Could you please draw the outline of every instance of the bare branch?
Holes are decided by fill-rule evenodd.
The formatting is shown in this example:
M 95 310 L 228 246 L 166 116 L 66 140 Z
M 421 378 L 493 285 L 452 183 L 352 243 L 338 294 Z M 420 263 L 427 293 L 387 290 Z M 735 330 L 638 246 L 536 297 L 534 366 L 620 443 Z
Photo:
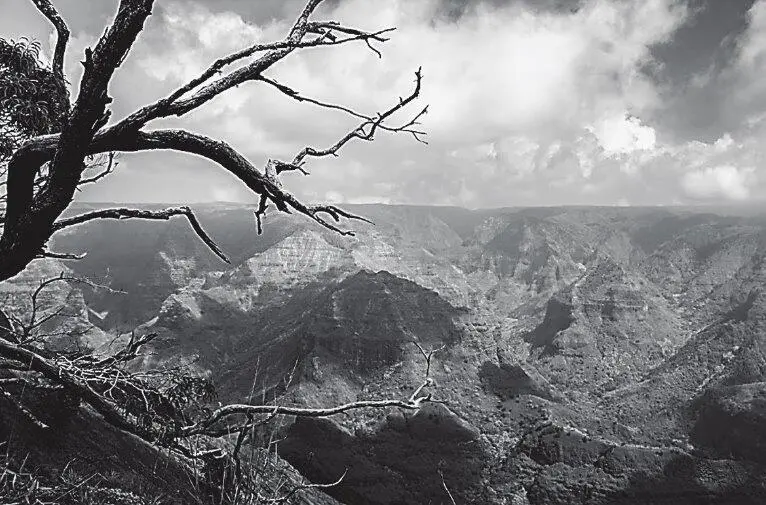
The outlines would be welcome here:
M 33 424 L 39 428 L 44 429 L 48 429 L 49 427 L 35 416 L 17 399 L 9 392 L 2 388 L 2 386 L 0 383 L 0 396 L 5 398 Z
M 316 8 L 322 0 L 309 0 L 306 6 L 291 30 L 289 36 L 280 44 L 256 60 L 204 86 L 191 96 L 185 99 L 180 99 L 186 94 L 206 82 L 224 66 L 244 58 L 256 52 L 255 46 L 223 59 L 215 63 L 199 77 L 194 79 L 174 92 L 166 98 L 159 101 L 136 112 L 114 127 L 119 130 L 134 129 L 140 128 L 150 120 L 171 115 L 183 115 L 199 107 L 227 90 L 253 79 L 292 52 L 300 42 L 306 32 L 307 19 Z
M 392 400 L 365 400 L 353 402 L 327 408 L 313 408 L 282 406 L 235 404 L 226 405 L 215 410 L 208 418 L 195 424 L 182 428 L 179 435 L 185 437 L 205 433 L 207 429 L 226 417 L 234 415 L 249 415 L 274 413 L 278 415 L 290 415 L 298 417 L 327 417 L 353 410 L 372 408 L 398 407 L 409 410 L 417 410 L 423 401 L 428 401 L 425 396 L 412 401 Z
M 204 230 L 193 212 L 189 207 L 182 206 L 180 207 L 168 208 L 161 211 L 154 211 L 124 208 L 113 208 L 94 211 L 63 219 L 54 224 L 54 231 L 86 222 L 97 219 L 129 219 L 131 218 L 153 220 L 168 220 L 174 216 L 185 216 L 195 232 L 198 236 L 208 247 L 213 253 L 226 263 L 230 263 L 230 261 L 220 248 Z
M 131 151 L 157 149 L 168 149 L 195 154 L 209 159 L 217 163 L 238 178 L 252 190 L 274 203 L 280 211 L 290 213 L 291 209 L 312 219 L 324 227 L 343 235 L 353 235 L 353 232 L 342 230 L 323 218 L 320 214 L 329 214 L 336 223 L 342 218 L 370 222 L 365 219 L 331 205 L 307 205 L 282 188 L 281 184 L 275 176 L 268 176 L 257 169 L 243 156 L 226 143 L 208 138 L 201 135 L 181 130 L 156 130 L 149 132 L 138 132 L 135 136 L 111 138 L 106 134 L 102 137 L 97 136 L 94 142 L 94 149 Z
M 263 76 L 259 76 L 257 79 L 274 87 L 283 94 L 300 102 L 304 102 L 311 103 L 324 108 L 341 111 L 359 119 L 363 119 L 370 122 L 373 118 L 357 112 L 347 107 L 320 101 L 318 100 L 303 96 L 296 90 L 278 82 L 276 80 Z
M 338 152 L 345 144 L 354 139 L 365 140 L 369 141 L 373 139 L 378 128 L 394 132 L 410 132 L 418 141 L 423 142 L 419 137 L 424 132 L 414 131 L 409 128 L 417 123 L 418 119 L 427 113 L 427 106 L 406 124 L 400 127 L 388 127 L 384 125 L 384 121 L 416 99 L 420 94 L 422 79 L 422 73 L 420 67 L 416 72 L 415 86 L 412 92 L 408 97 L 403 99 L 383 113 L 374 118 L 367 118 L 356 128 L 349 132 L 331 147 L 321 150 L 310 147 L 306 147 L 295 156 L 291 164 L 300 166 L 307 156 L 317 157 L 336 156 Z
M 359 39 L 364 41 L 368 47 L 380 58 L 383 55 L 371 45 L 372 41 L 383 42 L 389 41 L 380 35 L 396 30 L 394 28 L 390 28 L 370 33 L 351 27 L 346 27 L 335 21 L 324 21 L 322 22 L 313 22 L 308 24 L 308 31 L 321 34 L 323 29 L 331 32 L 339 32 L 351 36 L 349 40 Z
M 425 376 L 426 378 L 430 377 L 431 360 L 434 354 L 440 352 L 446 348 L 446 345 L 442 345 L 441 347 L 427 351 L 416 341 L 414 339 L 412 342 L 418 349 L 426 361 L 426 367 Z
M 49 0 L 31 0 L 37 8 L 54 26 L 57 32 L 57 38 L 53 60 L 53 71 L 63 84 L 65 79 L 63 67 L 66 48 L 70 34 L 70 32 L 65 22 L 56 9 Z
M 297 493 L 305 490 L 314 489 L 328 489 L 339 485 L 344 480 L 349 470 L 346 468 L 341 476 L 335 482 L 324 484 L 301 484 L 294 487 L 286 494 L 282 497 L 269 499 L 267 501 L 268 503 L 281 504 L 289 503 L 289 500 Z
M 430 375 L 430 365 L 431 359 L 435 353 L 441 351 L 446 346 L 426 352 L 416 341 L 415 343 L 426 360 L 425 380 L 415 390 L 407 400 L 364 400 L 352 402 L 329 408 L 312 408 L 272 405 L 231 404 L 218 408 L 206 418 L 192 425 L 180 429 L 179 436 L 184 437 L 201 434 L 220 433 L 220 430 L 211 429 L 220 421 L 230 416 L 243 415 L 248 416 L 248 422 L 232 430 L 228 429 L 228 433 L 242 429 L 249 428 L 252 424 L 251 416 L 259 414 L 268 414 L 272 417 L 278 415 L 290 415 L 298 417 L 327 417 L 359 409 L 372 408 L 398 407 L 407 410 L 417 410 L 426 402 L 434 401 L 431 394 L 421 395 L 424 389 L 433 386 L 434 382 Z
M 265 213 L 268 207 L 268 198 L 262 193 L 259 200 L 259 204 L 258 208 L 254 213 L 256 220 L 257 230 L 257 234 L 261 235 L 263 231 L 262 228 L 262 217 Z
M 198 107 L 210 99 L 230 88 L 249 80 L 256 80 L 261 77 L 261 73 L 295 49 L 323 46 L 333 46 L 363 40 L 369 44 L 369 40 L 387 41 L 379 35 L 395 30 L 392 28 L 369 33 L 361 32 L 355 35 L 339 39 L 329 35 L 329 30 L 324 31 L 324 36 L 310 41 L 295 42 L 289 38 L 278 42 L 254 45 L 216 60 L 208 69 L 164 98 L 137 111 L 119 123 L 116 127 L 138 129 L 153 119 L 175 115 L 182 115 Z M 217 88 L 211 85 L 185 100 L 181 100 L 184 96 L 198 88 L 217 75 L 227 66 L 261 52 L 272 52 L 248 66 L 248 72 L 240 72 L 226 84 L 219 79 Z M 339 25 L 332 28 L 341 31 L 352 31 Z M 318 29 L 319 24 L 310 24 L 307 29 L 314 27 Z
M 83 259 L 86 255 L 86 253 L 79 254 L 67 253 L 59 253 L 47 250 L 43 250 L 38 257 L 45 258 L 51 258 L 65 260 L 79 260 Z

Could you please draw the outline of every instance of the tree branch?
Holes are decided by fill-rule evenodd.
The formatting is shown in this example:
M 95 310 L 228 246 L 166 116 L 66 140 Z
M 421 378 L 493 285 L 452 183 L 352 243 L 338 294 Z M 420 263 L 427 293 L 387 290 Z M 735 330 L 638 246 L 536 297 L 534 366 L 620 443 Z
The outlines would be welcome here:
M 413 401 L 407 400 L 365 400 L 352 402 L 329 408 L 311 408 L 284 406 L 256 405 L 242 404 L 232 404 L 221 407 L 213 412 L 208 418 L 195 424 L 182 428 L 179 435 L 185 437 L 205 433 L 207 429 L 219 421 L 229 416 L 238 415 L 272 414 L 279 415 L 290 415 L 298 417 L 327 417 L 353 410 L 368 408 L 374 408 L 397 407 L 409 410 L 416 410 L 421 407 L 422 402 L 430 400 L 430 397 L 420 397 Z
M 175 115 L 179 116 L 188 113 L 224 92 L 256 77 L 293 51 L 306 33 L 306 25 L 308 17 L 323 0 L 309 0 L 309 1 L 285 40 L 256 60 L 204 86 L 190 97 L 182 99 L 184 95 L 206 82 L 224 66 L 249 56 L 265 46 L 255 46 L 218 61 L 202 74 L 174 92 L 166 98 L 159 101 L 138 111 L 114 126 L 121 130 L 140 128 L 153 119 Z
M 389 40 L 379 36 L 395 29 L 389 28 L 369 33 L 362 32 L 342 39 L 322 37 L 309 41 L 302 40 L 296 43 L 289 39 L 272 43 L 256 44 L 215 61 L 211 66 L 199 75 L 174 91 L 166 97 L 138 110 L 116 125 L 117 128 L 132 129 L 140 128 L 152 120 L 173 115 L 182 115 L 198 107 L 210 99 L 228 89 L 249 80 L 259 80 L 261 73 L 296 49 L 324 46 L 333 46 L 361 40 L 365 41 L 374 40 L 383 42 Z M 230 78 L 231 82 L 225 86 L 220 80 L 216 81 L 220 90 L 211 95 L 217 87 L 209 86 L 183 101 L 184 96 L 198 88 L 220 73 L 225 67 L 260 52 L 271 52 L 249 65 L 247 72 L 241 72 L 235 77 Z M 338 25 L 332 29 L 351 31 Z
M 81 224 L 92 220 L 101 219 L 117 219 L 121 220 L 126 219 L 167 220 L 175 216 L 185 216 L 189 222 L 192 228 L 197 235 L 213 253 L 226 263 L 230 263 L 230 260 L 210 236 L 204 230 L 192 210 L 186 206 L 169 208 L 159 211 L 154 211 L 124 208 L 112 208 L 93 211 L 57 221 L 54 225 L 54 231 L 58 231 L 64 228 Z
M 54 26 L 57 32 L 57 38 L 53 60 L 53 73 L 63 84 L 65 80 L 64 71 L 64 60 L 66 48 L 70 34 L 70 32 L 65 22 L 56 9 L 49 0 L 31 0 L 37 8 Z
M 179 432 L 179 437 L 187 437 L 201 434 L 222 433 L 218 430 L 210 431 L 218 422 L 228 417 L 238 415 L 246 415 L 249 419 L 258 414 L 267 414 L 271 416 L 282 415 L 290 415 L 298 417 L 327 417 L 354 410 L 369 408 L 376 408 L 397 407 L 408 410 L 418 410 L 424 403 L 434 401 L 431 394 L 422 395 L 423 389 L 434 386 L 434 381 L 430 376 L 431 360 L 434 354 L 444 349 L 444 345 L 440 348 L 426 352 L 420 345 L 415 343 L 426 360 L 425 379 L 415 390 L 407 400 L 366 400 L 356 401 L 329 408 L 315 408 L 273 405 L 232 404 L 223 406 L 217 409 L 204 419 L 194 424 L 182 428 Z M 252 425 L 251 420 L 237 429 L 245 429 Z M 230 429 L 225 431 L 231 433 Z
M 93 390 L 88 384 L 63 370 L 60 366 L 42 356 L 37 352 L 23 346 L 12 343 L 0 338 L 0 354 L 7 359 L 18 361 L 27 364 L 29 370 L 38 372 L 51 381 L 69 388 L 76 392 L 97 411 L 103 416 L 105 420 L 114 426 L 140 436 L 146 436 L 137 426 L 128 422 L 115 406 Z
M 334 482 L 323 484 L 316 484 L 312 483 L 308 484 L 300 484 L 294 487 L 282 497 L 267 499 L 267 503 L 279 505 L 289 503 L 289 501 L 293 496 L 302 491 L 312 489 L 328 489 L 339 485 L 344 480 L 349 470 L 346 468 L 341 476 Z
M 349 132 L 329 148 L 320 150 L 310 147 L 306 147 L 297 154 L 292 161 L 292 165 L 300 166 L 308 156 L 315 157 L 335 156 L 344 145 L 355 138 L 369 141 L 373 139 L 378 128 L 394 132 L 407 132 L 412 134 L 417 141 L 425 142 L 418 137 L 424 132 L 414 131 L 409 128 L 417 123 L 418 119 L 427 113 L 427 106 L 412 119 L 401 127 L 389 127 L 384 124 L 384 121 L 416 99 L 420 94 L 422 79 L 422 69 L 419 68 L 415 73 L 415 86 L 411 94 L 404 99 L 400 98 L 398 102 L 383 113 L 374 118 L 360 115 L 354 112 L 354 116 L 366 118 L 363 122 L 353 130 Z
M 60 253 L 52 251 L 47 250 L 43 250 L 38 257 L 43 258 L 51 258 L 65 260 L 79 260 L 83 259 L 86 255 L 86 253 L 79 254 L 65 253 Z
M 446 493 L 452 505 L 457 505 L 455 500 L 446 483 L 443 473 L 441 469 L 439 469 L 438 473 L 439 473 L 441 480 L 442 486 Z
M 4 389 L 0 383 L 0 396 L 5 398 L 34 425 L 41 429 L 48 429 L 49 427 L 35 416 L 17 399 L 9 392 Z
M 103 167 L 101 171 L 90 177 L 82 178 L 79 183 L 80 186 L 87 184 L 98 182 L 101 179 L 111 174 L 119 163 L 115 161 L 115 152 L 108 152 L 105 161 L 99 160 L 88 168 L 98 168 Z

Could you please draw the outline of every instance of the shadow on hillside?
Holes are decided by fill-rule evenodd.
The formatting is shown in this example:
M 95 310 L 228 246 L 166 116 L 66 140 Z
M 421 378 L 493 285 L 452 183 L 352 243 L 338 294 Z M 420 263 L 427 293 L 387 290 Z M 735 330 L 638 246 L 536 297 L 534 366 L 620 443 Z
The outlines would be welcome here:
M 347 470 L 347 475 L 339 485 L 325 491 L 340 501 L 361 505 L 449 503 L 439 472 L 443 473 L 445 482 L 458 503 L 482 503 L 481 472 L 486 457 L 480 447 L 478 431 L 458 418 L 442 405 L 430 404 L 415 414 L 392 413 L 376 432 L 352 434 L 329 419 L 298 419 L 290 429 L 286 439 L 278 445 L 280 454 L 313 482 L 333 482 Z
M 715 460 L 695 458 L 686 454 L 678 454 L 664 464 L 661 473 L 649 475 L 638 471 L 629 478 L 629 486 L 624 490 L 606 497 L 604 504 L 628 505 L 760 505 L 766 502 L 766 472 L 756 465 L 729 460 Z

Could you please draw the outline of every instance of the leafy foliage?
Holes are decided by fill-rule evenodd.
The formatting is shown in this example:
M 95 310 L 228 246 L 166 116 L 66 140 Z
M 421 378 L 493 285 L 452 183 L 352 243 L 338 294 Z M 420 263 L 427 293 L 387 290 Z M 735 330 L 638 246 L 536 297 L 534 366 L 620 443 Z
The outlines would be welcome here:
M 68 95 L 65 82 L 54 75 L 53 71 L 42 64 L 40 56 L 40 43 L 36 41 L 11 41 L 0 38 L 0 163 L 5 162 L 25 138 L 60 131 L 69 108 Z

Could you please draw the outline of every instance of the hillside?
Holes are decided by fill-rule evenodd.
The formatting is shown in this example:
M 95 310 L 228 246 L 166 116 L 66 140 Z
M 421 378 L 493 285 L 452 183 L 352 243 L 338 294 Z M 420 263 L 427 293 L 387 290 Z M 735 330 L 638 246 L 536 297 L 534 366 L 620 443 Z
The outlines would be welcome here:
M 325 420 L 290 420 L 282 429 L 281 456 L 311 480 L 329 483 L 349 469 L 342 483 L 325 491 L 345 504 L 448 503 L 439 472 L 458 503 L 525 504 L 763 503 L 766 499 L 765 352 L 766 297 L 763 293 L 766 219 L 756 216 L 724 216 L 708 210 L 647 208 L 546 208 L 473 211 L 438 207 L 350 206 L 350 210 L 370 218 L 375 225 L 355 224 L 356 237 L 341 238 L 296 217 L 271 215 L 264 223 L 265 235 L 257 236 L 251 208 L 210 204 L 198 209 L 201 222 L 233 260 L 230 266 L 217 261 L 180 220 L 167 223 L 92 223 L 56 236 L 55 249 L 72 253 L 89 251 L 84 260 L 58 265 L 41 263 L 9 286 L 29 293 L 36 279 L 61 268 L 126 293 L 76 286 L 69 302 L 93 327 L 79 345 L 103 345 L 109 335 L 137 327 L 159 333 L 144 366 L 185 363 L 213 379 L 221 399 L 241 401 L 266 394 L 311 407 L 368 398 L 400 397 L 419 385 L 425 365 L 415 342 L 425 349 L 438 349 L 430 368 L 440 402 L 418 412 L 366 411 Z

